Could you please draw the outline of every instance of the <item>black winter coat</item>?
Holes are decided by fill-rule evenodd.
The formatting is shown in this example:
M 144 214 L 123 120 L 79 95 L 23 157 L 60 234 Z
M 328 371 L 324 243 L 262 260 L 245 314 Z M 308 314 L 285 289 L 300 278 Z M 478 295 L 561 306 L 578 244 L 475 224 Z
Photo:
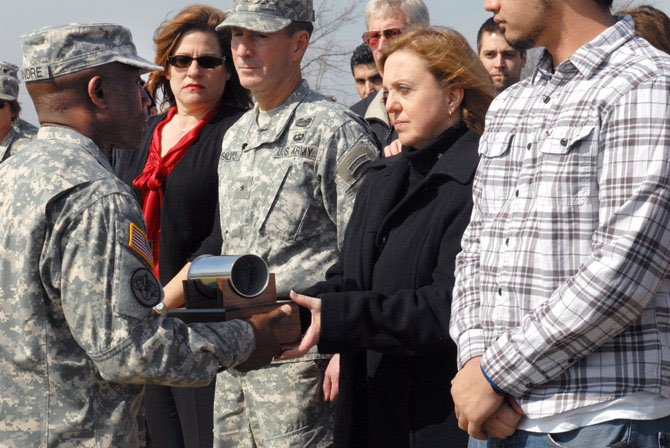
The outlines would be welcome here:
M 217 172 L 223 136 L 245 111 L 241 109 L 225 106 L 203 127 L 199 136 L 166 179 L 164 185 L 164 199 L 161 211 L 160 256 L 159 262 L 161 283 L 165 284 L 175 276 L 211 233 L 218 207 L 218 176 Z M 144 170 L 154 130 L 158 123 L 165 118 L 165 113 L 150 118 L 149 127 L 141 148 L 135 151 L 117 150 L 113 152 L 112 162 L 115 173 L 125 182 L 131 186 L 134 179 Z M 133 190 L 141 205 L 141 195 L 138 189 Z
M 319 351 L 326 353 L 342 353 L 335 436 L 337 447 L 458 447 L 467 445 L 467 435 L 458 429 L 450 393 L 450 382 L 456 372 L 456 348 L 448 334 L 455 259 L 461 248 L 460 241 L 470 217 L 472 206 L 472 183 L 478 160 L 478 136 L 470 131 L 457 133 L 455 142 L 449 141 L 449 131 L 436 143 L 448 148 L 419 183 L 407 192 L 410 164 L 406 153 L 372 162 L 360 191 L 348 226 L 340 261 L 329 270 L 325 281 L 304 292 L 322 298 L 322 322 Z M 376 269 L 380 259 L 386 259 L 382 270 Z M 396 255 L 393 240 L 402 247 Z

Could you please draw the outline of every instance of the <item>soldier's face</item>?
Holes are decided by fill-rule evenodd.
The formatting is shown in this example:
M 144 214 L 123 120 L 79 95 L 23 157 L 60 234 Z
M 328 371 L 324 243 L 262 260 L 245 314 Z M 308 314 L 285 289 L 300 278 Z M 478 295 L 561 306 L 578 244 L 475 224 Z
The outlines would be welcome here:
M 140 144 L 147 127 L 147 110 L 150 104 L 150 100 L 142 86 L 139 69 L 116 63 L 109 65 L 111 70 L 106 73 L 109 92 L 109 112 L 111 116 L 110 134 L 108 137 L 111 144 L 116 147 L 126 149 L 136 149 Z
M 273 33 L 263 34 L 240 28 L 233 28 L 232 33 L 231 47 L 234 63 L 242 86 L 250 90 L 255 97 L 260 100 L 268 96 L 281 95 L 288 85 L 292 85 L 296 72 L 299 76 L 300 62 L 305 51 L 299 52 L 297 38 L 300 32 L 290 36 L 283 30 Z
M 2 140 L 7 134 L 11 128 L 12 118 L 11 110 L 8 101 L 0 100 L 0 105 L 4 106 L 0 110 L 0 140 Z

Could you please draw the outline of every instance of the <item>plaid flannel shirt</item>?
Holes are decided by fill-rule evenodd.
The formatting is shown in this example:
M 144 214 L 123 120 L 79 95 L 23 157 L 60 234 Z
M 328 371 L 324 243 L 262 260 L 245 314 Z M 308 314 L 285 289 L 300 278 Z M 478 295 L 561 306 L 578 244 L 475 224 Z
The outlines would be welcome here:
M 626 16 L 553 70 L 551 58 L 546 52 L 533 76 L 504 91 L 492 104 L 480 146 L 481 160 L 474 186 L 474 209 L 458 260 L 450 333 L 459 346 L 459 365 L 480 354 L 484 370 L 499 387 L 518 398 L 529 418 L 545 417 L 641 391 L 670 396 L 670 163 L 670 58 L 636 36 L 632 20 Z

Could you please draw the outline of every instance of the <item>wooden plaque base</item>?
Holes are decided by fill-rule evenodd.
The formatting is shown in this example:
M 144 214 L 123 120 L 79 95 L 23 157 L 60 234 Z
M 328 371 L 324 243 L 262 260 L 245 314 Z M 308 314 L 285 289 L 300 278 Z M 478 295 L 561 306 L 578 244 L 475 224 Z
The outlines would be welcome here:
M 169 310 L 168 316 L 180 318 L 186 322 L 211 322 L 238 319 L 247 319 L 254 314 L 263 313 L 287 303 L 291 305 L 292 313 L 275 326 L 275 333 L 282 346 L 292 346 L 300 341 L 301 334 L 300 317 L 297 304 L 291 301 L 278 301 L 276 295 L 275 274 L 270 274 L 269 283 L 265 290 L 257 296 L 250 298 L 241 296 L 234 291 L 230 285 L 227 277 L 217 278 L 217 288 L 207 286 L 196 280 L 187 280 L 183 281 L 186 308 Z

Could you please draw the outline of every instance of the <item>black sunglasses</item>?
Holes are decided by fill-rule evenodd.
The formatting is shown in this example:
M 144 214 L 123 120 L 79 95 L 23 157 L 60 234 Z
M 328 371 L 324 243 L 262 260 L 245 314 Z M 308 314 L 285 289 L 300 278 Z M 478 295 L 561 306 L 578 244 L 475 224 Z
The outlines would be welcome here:
M 226 58 L 224 57 L 207 56 L 193 57 L 185 55 L 175 55 L 167 57 L 168 64 L 173 66 L 177 68 L 186 68 L 190 66 L 194 59 L 202 69 L 213 69 L 225 63 Z

